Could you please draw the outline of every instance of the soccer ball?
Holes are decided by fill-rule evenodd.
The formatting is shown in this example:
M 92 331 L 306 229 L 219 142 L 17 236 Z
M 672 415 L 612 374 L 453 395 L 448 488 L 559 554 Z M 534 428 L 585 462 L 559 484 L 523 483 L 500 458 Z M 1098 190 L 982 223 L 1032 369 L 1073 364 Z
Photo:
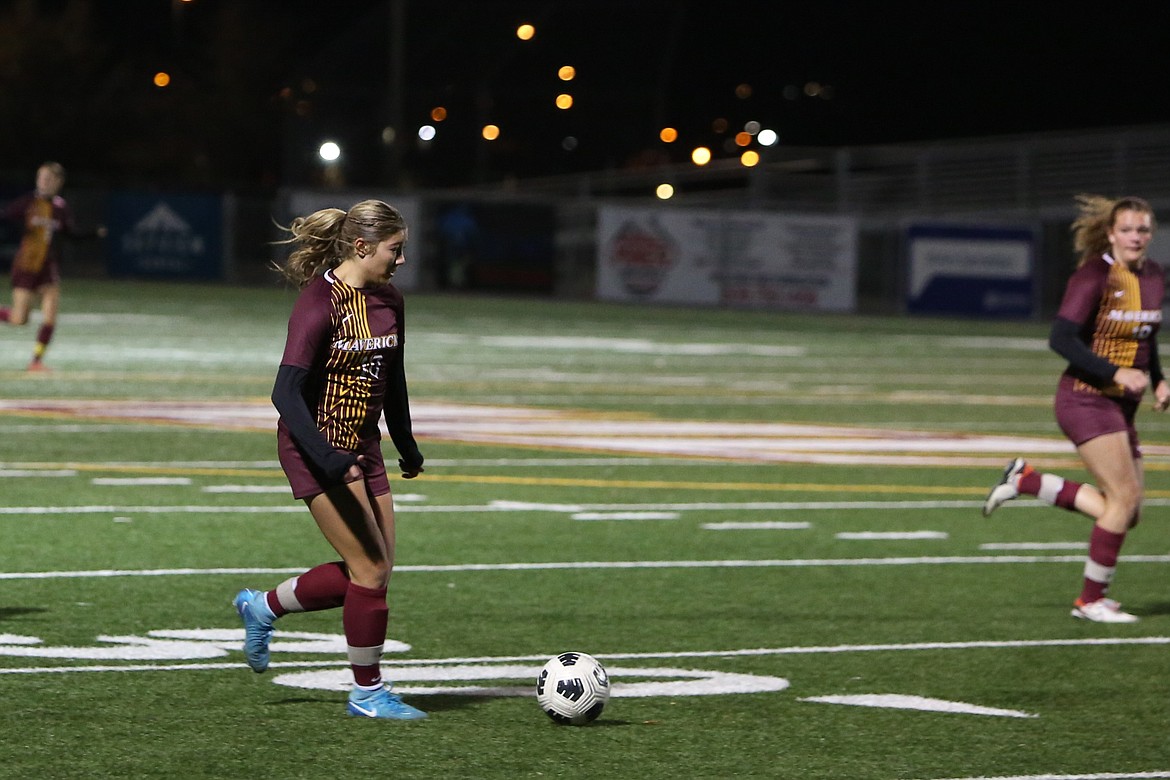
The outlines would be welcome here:
M 560 725 L 585 725 L 595 720 L 601 713 L 610 695 L 610 685 L 608 675 L 603 665 L 590 655 L 579 652 L 566 652 L 549 659 L 540 672 L 536 684 L 536 696 L 539 705 L 550 718 Z

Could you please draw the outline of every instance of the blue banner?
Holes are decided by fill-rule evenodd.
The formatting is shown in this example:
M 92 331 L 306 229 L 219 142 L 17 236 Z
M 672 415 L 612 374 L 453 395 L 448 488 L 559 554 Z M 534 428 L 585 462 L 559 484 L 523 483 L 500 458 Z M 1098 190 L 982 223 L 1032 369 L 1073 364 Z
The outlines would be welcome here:
M 107 240 L 109 271 L 112 276 L 133 276 L 157 278 L 214 280 L 222 278 L 224 262 L 224 222 L 222 197 L 217 195 L 123 193 L 113 193 L 108 202 Z
M 555 285 L 555 259 L 556 213 L 551 206 L 540 204 L 455 202 L 438 205 L 434 212 L 438 250 L 436 272 L 438 286 L 442 289 L 490 290 L 544 293 L 551 293 Z
M 907 311 L 916 314 L 945 314 L 1005 318 L 1031 318 L 1036 310 L 1035 253 L 1035 234 L 1032 228 L 938 225 L 912 225 L 906 231 L 907 283 Z

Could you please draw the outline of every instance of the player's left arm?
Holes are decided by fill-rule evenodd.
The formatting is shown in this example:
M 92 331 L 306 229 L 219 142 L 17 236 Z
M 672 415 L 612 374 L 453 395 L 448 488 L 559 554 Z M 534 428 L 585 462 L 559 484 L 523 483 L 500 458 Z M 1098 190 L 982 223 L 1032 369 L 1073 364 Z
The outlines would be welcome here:
M 383 414 L 392 440 L 400 456 L 399 465 L 404 478 L 411 479 L 424 471 L 423 466 L 424 459 L 413 436 L 403 354 L 403 345 L 401 341 L 389 361 L 386 387 L 383 403 Z
M 23 226 L 31 199 L 31 195 L 23 195 L 12 200 L 0 207 L 0 220 L 15 225 Z
M 103 238 L 108 234 L 105 225 L 97 225 L 92 228 L 82 229 L 78 227 L 74 213 L 71 207 L 66 203 L 61 206 L 60 213 L 61 229 L 60 234 L 72 240 L 85 240 L 99 238 Z
M 1161 367 L 1157 340 L 1156 336 L 1150 336 L 1149 341 L 1149 369 L 1150 383 L 1153 388 L 1154 398 L 1154 409 L 1158 411 L 1166 411 L 1170 406 L 1170 387 L 1167 383 Z

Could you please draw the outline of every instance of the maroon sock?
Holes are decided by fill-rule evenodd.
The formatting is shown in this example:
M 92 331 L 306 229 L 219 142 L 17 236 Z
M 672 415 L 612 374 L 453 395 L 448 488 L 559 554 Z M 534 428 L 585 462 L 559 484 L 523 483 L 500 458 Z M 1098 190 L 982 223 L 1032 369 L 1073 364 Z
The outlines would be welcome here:
M 1017 487 L 1021 494 L 1035 496 L 1047 503 L 1068 510 L 1075 510 L 1075 498 L 1082 485 L 1080 483 L 1051 474 L 1043 474 L 1028 467 L 1018 478 Z
M 356 685 L 370 687 L 381 684 L 380 659 L 381 651 L 385 641 L 388 622 L 387 588 L 371 589 L 350 582 L 343 607 L 343 624 L 351 667 Z
M 267 592 L 266 597 L 269 607 L 278 618 L 291 611 L 308 612 L 335 608 L 343 605 L 349 584 L 345 566 L 342 562 L 336 561 L 317 566 L 300 575 L 293 581 L 292 594 L 296 604 L 287 606 L 281 603 L 280 596 L 281 587 Z
M 10 307 L 0 307 L 0 322 L 10 322 Z
M 37 333 L 36 341 L 37 343 L 46 347 L 51 341 L 55 328 L 55 324 L 42 324 Z
M 1021 494 L 1034 496 L 1038 495 L 1041 487 L 1042 477 L 1041 473 L 1030 468 L 1027 468 L 1018 478 L 1017 488 Z
M 1055 506 L 1069 510 L 1076 510 L 1075 502 L 1076 496 L 1082 485 L 1079 483 L 1066 479 L 1058 492 L 1054 501 Z
M 43 324 L 38 331 L 34 348 L 33 358 L 34 362 L 40 362 L 42 359 L 52 338 L 55 325 L 51 324 Z
M 1098 526 L 1094 525 L 1090 540 L 1090 547 L 1080 600 L 1086 604 L 1103 598 L 1108 590 L 1126 534 L 1110 532 Z

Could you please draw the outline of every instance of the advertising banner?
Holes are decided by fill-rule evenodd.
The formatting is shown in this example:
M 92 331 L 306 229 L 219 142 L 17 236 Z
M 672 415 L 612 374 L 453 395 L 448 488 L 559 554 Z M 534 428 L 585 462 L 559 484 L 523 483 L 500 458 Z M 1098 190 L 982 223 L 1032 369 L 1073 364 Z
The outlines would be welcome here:
M 950 314 L 986 317 L 1031 318 L 1036 307 L 1035 261 L 1035 231 L 1028 227 L 1001 227 L 915 224 L 907 228 L 905 241 L 908 273 L 907 311 L 918 314 Z
M 763 212 L 606 207 L 599 210 L 597 296 L 603 300 L 681 303 L 767 309 L 850 312 L 856 307 L 857 224 L 853 218 L 815 215 L 783 215 Z
M 222 279 L 224 266 L 224 213 L 222 197 L 217 195 L 116 192 L 111 194 L 107 206 L 107 248 L 109 271 L 112 276 L 135 276 L 157 278 L 210 280 Z

